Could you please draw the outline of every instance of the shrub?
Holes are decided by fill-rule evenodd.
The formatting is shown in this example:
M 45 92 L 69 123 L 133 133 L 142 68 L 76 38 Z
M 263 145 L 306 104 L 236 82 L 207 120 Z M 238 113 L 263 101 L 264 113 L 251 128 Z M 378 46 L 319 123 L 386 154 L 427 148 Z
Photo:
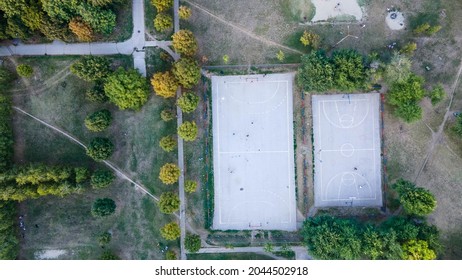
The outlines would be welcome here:
M 75 175 L 75 179 L 76 183 L 81 183 L 85 181 L 89 178 L 89 171 L 87 168 L 83 167 L 77 167 L 75 168 L 74 169 Z
M 276 55 L 276 57 L 280 62 L 284 61 L 285 57 L 285 55 L 283 51 L 281 50 L 280 49 Z
M 99 56 L 85 56 L 76 62 L 72 64 L 70 68 L 71 72 L 80 78 L 86 81 L 95 81 L 103 79 L 107 77 L 110 72 L 110 60 L 105 57 Z
M 311 46 L 315 49 L 318 48 L 320 42 L 320 38 L 319 35 L 315 34 L 316 33 L 310 32 L 305 30 L 303 34 L 300 39 L 300 41 L 305 47 L 307 46 Z
M 154 25 L 155 29 L 159 32 L 163 32 L 169 29 L 173 26 L 173 20 L 171 16 L 167 14 L 163 13 L 158 13 L 155 18 L 154 21 Z
M 188 180 L 185 183 L 185 191 L 189 193 L 192 193 L 196 191 L 197 187 L 197 183 L 196 181 Z
M 198 63 L 194 60 L 187 58 L 183 58 L 174 63 L 172 71 L 177 80 L 183 87 L 187 88 L 191 88 L 198 84 L 201 75 L 200 70 Z
M 406 122 L 410 123 L 421 119 L 422 117 L 422 110 L 420 106 L 416 103 L 414 102 L 409 102 L 411 103 L 403 104 L 395 108 L 394 112 L 395 116 L 396 116 L 402 119 Z
M 164 151 L 169 152 L 173 151 L 175 148 L 177 144 L 177 142 L 173 136 L 166 136 L 160 139 L 159 145 Z
M 98 137 L 92 140 L 88 148 L 87 149 L 87 155 L 91 157 L 97 161 L 101 161 L 106 159 L 110 157 L 112 155 L 114 148 L 114 146 L 110 140 L 106 138 L 102 138 Z
M 101 256 L 100 259 L 101 260 L 120 260 L 120 259 L 117 255 L 110 251 L 104 251 Z
M 165 109 L 163 110 L 162 110 L 160 115 L 162 120 L 166 122 L 167 122 L 174 119 L 174 115 L 175 116 L 173 112 L 171 111 L 173 110 Z
M 164 98 L 170 98 L 175 97 L 179 84 L 174 75 L 169 71 L 165 71 L 167 72 L 163 72 L 155 73 L 153 76 L 151 80 L 151 84 L 153 87 L 156 94 L 156 95 L 160 96 Z
M 162 12 L 166 11 L 172 7 L 173 5 L 173 0 L 151 0 L 152 5 L 156 8 L 157 12 Z
M 112 214 L 115 212 L 116 206 L 115 202 L 111 199 L 107 198 L 102 198 L 104 199 L 97 199 L 94 203 L 92 207 L 91 212 L 94 217 L 104 217 Z
M 458 136 L 462 136 L 462 113 L 460 116 L 459 114 L 456 118 L 455 124 L 453 125 L 452 129 Z
M 414 42 L 410 42 L 402 47 L 400 51 L 401 54 L 406 54 L 404 55 L 412 56 L 417 48 L 417 44 Z
M 176 212 L 179 209 L 180 205 L 180 201 L 178 195 L 172 192 L 165 192 L 160 195 L 159 202 L 158 201 L 159 208 L 162 213 L 169 214 Z
M 170 250 L 166 252 L 166 260 L 177 260 L 177 255 L 174 251 Z
M 176 165 L 172 163 L 166 163 L 161 167 L 160 171 L 159 178 L 164 184 L 168 184 L 168 185 L 176 183 L 178 181 L 180 174 L 180 170 L 177 165 Z
M 99 236 L 98 241 L 100 245 L 100 246 L 104 246 L 110 243 L 110 242 L 112 238 L 112 236 L 109 232 L 105 232 L 103 233 Z
M 179 11 L 178 11 L 180 19 L 185 20 L 189 19 L 192 13 L 190 8 L 186 6 L 181 5 L 179 8 Z
M 85 118 L 85 125 L 89 131 L 98 132 L 105 130 L 110 124 L 112 120 L 112 117 L 110 111 L 103 109 L 104 110 L 97 111 L 90 115 Z
M 441 101 L 442 100 L 443 100 L 446 94 L 442 85 L 440 84 L 439 84 L 433 88 L 431 92 L 429 92 L 429 98 L 431 99 L 431 103 L 434 105 L 435 105 Z
M 16 68 L 16 70 L 19 76 L 27 78 L 31 77 L 33 74 L 33 69 L 30 65 L 24 64 L 19 64 Z
M 99 169 L 95 171 L 91 177 L 90 182 L 91 186 L 96 189 L 99 189 L 107 187 L 113 182 L 115 178 L 114 173 L 108 170 L 103 170 Z
M 403 244 L 403 259 L 408 260 L 432 260 L 436 259 L 436 255 L 434 251 L 428 248 L 428 244 L 426 241 L 420 240 L 412 240 Z
M 191 122 L 185 121 L 187 122 L 183 122 L 178 129 L 178 135 L 185 141 L 193 141 L 197 138 L 198 130 L 197 126 L 195 122 Z
M 164 239 L 169 240 L 175 240 L 179 238 L 181 234 L 180 228 L 178 224 L 175 222 L 174 222 L 166 224 L 164 227 L 161 228 L 161 235 Z
M 190 113 L 194 111 L 197 107 L 199 103 L 199 97 L 195 94 L 192 92 L 186 92 L 177 100 L 177 104 L 181 109 L 184 113 Z
M 190 253 L 194 253 L 198 251 L 201 247 L 201 240 L 199 235 L 195 234 L 187 234 L 185 238 L 185 247 Z
M 98 81 L 92 88 L 87 90 L 86 93 L 86 99 L 92 102 L 104 103 L 105 102 L 109 100 L 104 91 L 104 86 L 102 83 L 98 83 Z

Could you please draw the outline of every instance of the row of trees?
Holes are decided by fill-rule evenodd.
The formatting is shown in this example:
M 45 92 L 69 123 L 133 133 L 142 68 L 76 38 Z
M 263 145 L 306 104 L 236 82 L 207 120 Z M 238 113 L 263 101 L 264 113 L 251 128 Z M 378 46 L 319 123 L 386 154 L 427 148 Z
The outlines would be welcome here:
M 18 38 L 22 39 L 26 39 L 35 34 L 41 34 L 51 40 L 58 39 L 66 41 L 76 39 L 87 42 L 93 40 L 97 34 L 108 35 L 112 33 L 116 24 L 116 14 L 117 10 L 123 8 L 128 0 L 91 0 L 79 1 L 57 0 L 0 0 L 0 39 Z
M 365 60 L 361 54 L 354 50 L 346 49 L 334 51 L 331 57 L 328 57 L 324 51 L 314 51 L 302 57 L 301 65 L 298 71 L 297 80 L 298 85 L 306 92 L 322 92 L 335 91 L 350 92 L 358 90 L 366 89 L 368 85 L 368 76 L 366 71 Z
M 165 32 L 170 30 L 173 26 L 173 21 L 172 17 L 169 12 L 173 5 L 173 0 L 152 0 L 151 3 L 156 8 L 157 12 L 156 16 L 154 19 L 154 26 L 157 32 Z M 180 6 L 178 12 L 179 18 L 183 20 L 188 20 L 191 15 L 191 9 L 186 6 Z

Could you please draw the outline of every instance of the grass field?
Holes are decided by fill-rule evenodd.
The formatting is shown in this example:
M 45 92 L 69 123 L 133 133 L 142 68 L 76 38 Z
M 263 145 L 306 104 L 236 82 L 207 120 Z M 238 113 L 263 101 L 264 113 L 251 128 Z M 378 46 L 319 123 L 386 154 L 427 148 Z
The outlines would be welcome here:
M 23 91 L 20 85 L 15 89 L 14 100 L 15 105 L 47 122 L 68 132 L 83 142 L 88 144 L 93 136 L 108 136 L 116 147 L 114 155 L 109 159 L 133 179 L 141 183 L 157 196 L 164 191 L 173 190 L 178 186 L 164 186 L 158 178 L 159 168 L 166 162 L 176 162 L 176 152 L 165 153 L 158 146 L 159 139 L 168 134 L 175 133 L 176 125 L 174 121 L 167 123 L 160 120 L 160 111 L 167 106 L 172 106 L 172 102 L 152 95 L 148 102 L 139 112 L 127 111 L 120 111 L 110 104 L 98 105 L 92 104 L 85 100 L 84 92 L 90 85 L 69 73 L 67 68 L 77 57 L 27 57 L 19 61 L 33 65 L 36 75 L 29 80 L 34 92 Z M 159 213 L 154 201 L 137 190 L 125 181 L 119 180 L 111 187 L 103 191 L 89 191 L 82 195 L 63 198 L 51 197 L 22 203 L 21 208 L 32 231 L 23 240 L 21 258 L 32 258 L 37 251 L 59 249 L 67 252 L 59 258 L 70 259 L 93 259 L 98 257 L 102 250 L 97 243 L 97 235 L 109 230 L 113 233 L 113 242 L 108 246 L 124 259 L 163 259 L 165 247 L 177 247 L 177 242 L 166 242 L 160 237 L 159 228 L 175 217 Z M 15 112 L 14 119 L 16 146 L 16 161 L 21 163 L 40 162 L 101 167 L 85 155 L 85 151 L 74 143 L 28 117 Z M 108 131 L 95 134 L 88 132 L 82 123 L 87 114 L 101 108 L 108 108 L 113 116 L 113 122 Z M 93 199 L 102 197 L 112 197 L 118 205 L 116 214 L 106 219 L 93 219 L 89 212 Z M 131 57 L 115 56 L 114 67 L 121 66 L 132 67 Z M 31 226 L 37 224 L 38 228 Z

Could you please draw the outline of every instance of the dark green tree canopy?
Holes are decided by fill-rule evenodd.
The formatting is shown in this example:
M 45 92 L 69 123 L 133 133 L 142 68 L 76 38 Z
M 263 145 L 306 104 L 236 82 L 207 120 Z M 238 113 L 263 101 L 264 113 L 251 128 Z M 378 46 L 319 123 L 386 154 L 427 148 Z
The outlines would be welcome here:
M 120 68 L 108 77 L 104 86 L 104 90 L 109 100 L 123 110 L 130 109 L 138 110 L 147 102 L 149 94 L 149 86 L 147 80 L 139 74 L 137 70 L 133 69 L 125 70 Z
M 94 217 L 104 217 L 112 214 L 115 212 L 116 206 L 115 201 L 109 198 L 103 198 L 101 199 L 96 199 L 92 207 L 91 212 Z
M 111 114 L 109 110 L 103 109 L 104 110 L 97 111 L 86 117 L 85 122 L 85 126 L 91 131 L 95 132 L 99 132 L 105 130 L 110 124 L 112 120 L 112 118 Z
M 334 70 L 328 58 L 323 51 L 314 51 L 309 54 L 302 56 L 301 66 L 298 71 L 297 79 L 297 83 L 304 91 L 311 92 L 322 92 L 330 90 L 334 84 Z
M 199 81 L 201 75 L 200 68 L 198 64 L 195 60 L 188 58 L 182 58 L 174 63 L 172 71 L 175 77 L 182 86 L 189 89 L 196 85 Z
M 179 99 L 178 97 L 177 103 L 178 105 L 184 113 L 190 113 L 194 111 L 197 107 L 199 103 L 199 98 L 195 93 L 191 92 L 185 92 Z
M 180 205 L 180 201 L 178 196 L 176 193 L 172 192 L 165 192 L 160 195 L 159 202 L 158 201 L 159 208 L 162 213 L 169 214 L 173 213 L 178 210 Z
M 100 169 L 99 169 L 95 171 L 91 177 L 90 183 L 93 188 L 98 189 L 107 187 L 113 182 L 115 178 L 114 173 L 108 170 Z
M 350 92 L 356 90 L 365 88 L 367 76 L 364 65 L 363 56 L 354 50 L 346 49 L 342 49 L 344 50 L 335 51 L 332 56 L 332 63 L 334 71 L 334 79 L 335 87 L 337 90 Z
M 186 236 L 185 241 L 185 247 L 190 253 L 194 253 L 198 251 L 201 247 L 201 240 L 199 235 L 195 234 L 189 234 L 189 232 Z
M 391 186 L 396 190 L 399 196 L 402 205 L 406 212 L 412 215 L 416 215 L 421 216 L 427 215 L 433 212 L 436 207 L 436 200 L 434 196 L 429 191 L 425 189 L 420 187 L 416 187 L 414 183 L 401 179 Z
M 107 138 L 95 137 L 90 143 L 90 144 L 87 149 L 87 155 L 93 158 L 94 160 L 99 161 L 105 160 L 109 158 L 112 154 L 114 149 L 114 146 L 111 141 Z

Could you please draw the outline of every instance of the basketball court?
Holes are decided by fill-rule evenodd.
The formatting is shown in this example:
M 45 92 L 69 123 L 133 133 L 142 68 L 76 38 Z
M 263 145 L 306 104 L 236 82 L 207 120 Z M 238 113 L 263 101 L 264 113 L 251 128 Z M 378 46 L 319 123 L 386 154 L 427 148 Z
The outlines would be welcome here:
M 255 229 L 296 231 L 296 216 L 294 170 L 294 154 L 292 84 L 294 79 L 294 74 L 284 74 L 253 75 L 243 76 L 212 76 L 212 83 L 214 182 L 214 211 L 213 230 L 251 230 Z
M 343 95 L 312 95 L 314 146 L 314 168 L 315 206 L 320 207 L 343 206 L 382 206 L 381 169 L 381 157 L 379 111 L 379 94 L 347 94 Z

